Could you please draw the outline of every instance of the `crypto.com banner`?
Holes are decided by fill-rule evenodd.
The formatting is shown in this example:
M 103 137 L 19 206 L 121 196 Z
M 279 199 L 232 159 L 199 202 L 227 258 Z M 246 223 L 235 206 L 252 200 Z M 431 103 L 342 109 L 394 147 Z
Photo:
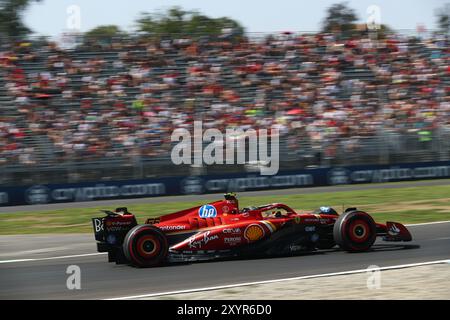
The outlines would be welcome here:
M 294 171 L 281 171 L 277 174 L 272 176 L 244 173 L 221 175 L 214 175 L 174 177 L 163 177 L 156 179 L 147 179 L 91 183 L 37 185 L 14 187 L 0 187 L 0 206 L 34 204 L 58 203 L 97 200 L 118 199 L 172 195 L 212 193 L 250 191 L 302 187 L 324 186 L 329 185 L 405 181 L 427 179 L 450 178 L 450 160 L 441 162 L 431 162 L 384 165 L 337 167 L 298 170 Z

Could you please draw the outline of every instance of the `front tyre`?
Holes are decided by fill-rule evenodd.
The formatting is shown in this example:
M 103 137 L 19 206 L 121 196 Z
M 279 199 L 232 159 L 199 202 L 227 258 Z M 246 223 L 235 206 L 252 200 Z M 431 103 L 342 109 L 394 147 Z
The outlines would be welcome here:
M 351 252 L 360 252 L 369 250 L 375 241 L 376 239 L 376 224 L 372 217 L 366 213 L 361 211 L 349 211 L 339 216 L 334 225 L 333 230 L 333 236 L 336 243 L 344 250 Z
M 123 243 L 123 251 L 126 257 L 134 266 L 141 267 L 152 267 L 162 265 L 166 260 L 169 248 L 166 235 L 158 228 L 152 225 L 138 225 L 131 229 L 126 236 Z

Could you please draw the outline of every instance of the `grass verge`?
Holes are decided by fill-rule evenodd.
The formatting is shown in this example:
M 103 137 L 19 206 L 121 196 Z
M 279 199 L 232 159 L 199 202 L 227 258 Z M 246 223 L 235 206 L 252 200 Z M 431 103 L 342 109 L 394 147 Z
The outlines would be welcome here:
M 388 220 L 404 223 L 417 223 L 450 220 L 450 185 L 438 186 L 410 187 L 391 189 L 379 189 L 312 194 L 300 194 L 280 196 L 252 196 L 240 198 L 240 207 L 277 202 L 285 203 L 300 212 L 314 209 L 320 206 L 332 206 L 340 213 L 343 207 L 355 206 L 368 212 L 379 222 L 384 222 Z M 0 214 L 0 235 L 13 234 L 60 233 L 82 233 L 91 232 L 91 217 L 103 216 L 98 211 L 100 207 L 90 208 L 72 208 L 47 211 L 23 212 Z M 205 203 L 200 200 L 199 201 L 128 205 L 129 211 L 135 213 L 140 224 L 145 218 L 165 214 Z

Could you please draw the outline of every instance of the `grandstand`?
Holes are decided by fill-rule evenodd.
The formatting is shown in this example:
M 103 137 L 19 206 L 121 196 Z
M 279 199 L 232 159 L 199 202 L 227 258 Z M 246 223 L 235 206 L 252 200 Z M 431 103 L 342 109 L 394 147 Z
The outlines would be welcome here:
M 371 164 L 420 161 L 449 160 L 450 108 L 449 94 L 450 76 L 448 39 L 437 36 L 423 39 L 398 35 L 374 40 L 364 36 L 347 39 L 339 39 L 330 34 L 281 33 L 268 36 L 237 40 L 224 38 L 216 39 L 201 37 L 197 39 L 158 38 L 112 39 L 106 44 L 84 43 L 70 50 L 61 50 L 57 44 L 42 39 L 3 43 L 0 52 L 0 169 L 2 173 L 0 184 L 20 184 L 152 177 L 162 175 L 178 175 L 199 172 L 245 171 L 245 166 L 211 166 L 199 169 L 186 166 L 175 166 L 170 163 L 170 134 L 177 127 L 191 128 L 193 120 L 201 120 L 221 130 L 228 126 L 259 129 L 276 125 L 281 131 L 281 169 L 287 169 L 360 163 Z

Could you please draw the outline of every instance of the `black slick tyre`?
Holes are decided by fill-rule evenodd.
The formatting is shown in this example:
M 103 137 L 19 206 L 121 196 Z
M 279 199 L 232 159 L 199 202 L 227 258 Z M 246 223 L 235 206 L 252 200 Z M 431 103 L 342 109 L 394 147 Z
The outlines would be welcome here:
M 349 252 L 361 252 L 369 250 L 375 241 L 376 239 L 376 223 L 370 215 L 362 211 L 354 210 L 356 211 L 350 211 L 342 214 L 336 221 L 333 228 L 333 236 L 334 240 L 339 246 L 342 249 Z
M 123 243 L 123 251 L 125 256 L 132 265 L 139 267 L 152 267 L 162 265 L 166 260 L 169 248 L 166 235 L 158 228 L 152 225 L 138 225 L 131 229 L 126 236 Z

